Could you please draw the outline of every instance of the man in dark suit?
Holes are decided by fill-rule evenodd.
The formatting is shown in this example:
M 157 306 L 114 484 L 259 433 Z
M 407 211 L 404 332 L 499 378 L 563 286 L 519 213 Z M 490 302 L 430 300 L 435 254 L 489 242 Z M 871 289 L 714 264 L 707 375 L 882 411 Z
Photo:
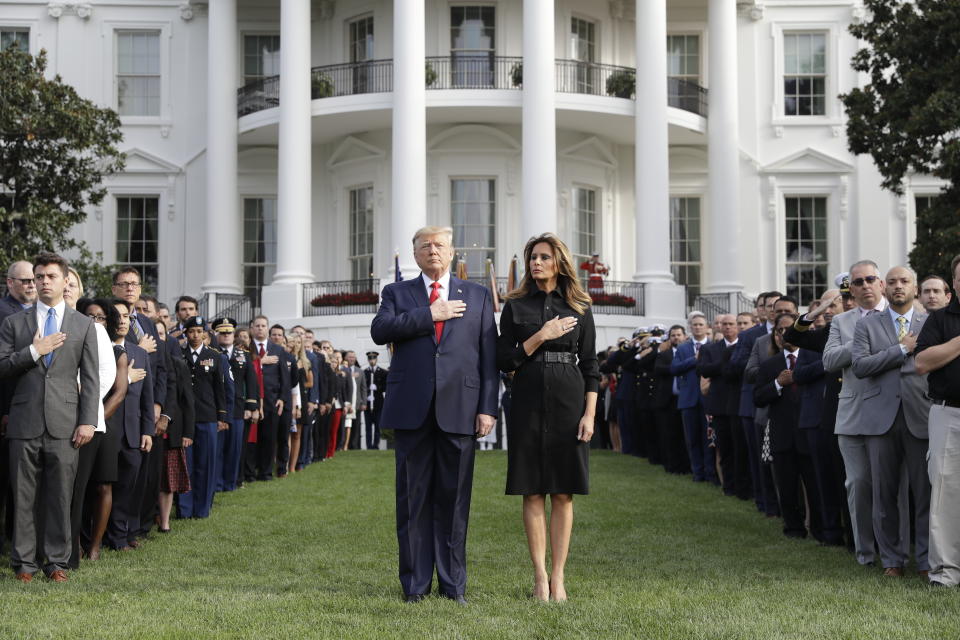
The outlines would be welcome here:
M 699 375 L 710 379 L 710 385 L 705 404 L 706 414 L 712 417 L 711 424 L 716 440 L 724 494 L 746 500 L 752 495 L 746 445 L 738 420 L 741 379 L 741 374 L 734 368 L 727 367 L 737 341 L 738 334 L 735 316 L 731 314 L 721 314 L 717 319 L 724 338 L 705 346 L 701 351 L 697 369 Z
M 486 436 L 494 426 L 498 409 L 499 379 L 495 357 L 497 335 L 490 292 L 482 286 L 451 277 L 448 269 L 453 257 L 451 228 L 425 227 L 414 234 L 414 256 L 423 273 L 414 279 L 388 284 L 382 292 L 381 305 L 371 325 L 371 336 L 376 344 L 393 343 L 394 351 L 382 416 L 382 427 L 396 430 L 396 471 L 397 531 L 399 546 L 399 577 L 407 602 L 417 602 L 430 592 L 435 569 L 441 595 L 466 605 L 466 536 L 472 485 L 475 435 Z
M 217 337 L 218 346 L 230 365 L 234 395 L 230 423 L 230 429 L 220 432 L 220 472 L 217 485 L 219 490 L 232 491 L 236 489 L 239 477 L 245 420 L 249 420 L 258 409 L 260 401 L 259 387 L 249 352 L 234 345 L 236 323 L 234 319 L 225 317 L 214 320 L 211 325 Z
M 638 429 L 636 405 L 638 380 L 635 366 L 632 359 L 638 345 L 638 335 L 634 334 L 632 341 L 621 344 L 617 350 L 610 354 L 599 370 L 603 373 L 619 374 L 618 383 L 615 394 L 617 417 L 621 439 L 621 452 L 630 455 L 642 455 L 643 451 L 643 439 Z
M 191 491 L 180 495 L 179 505 L 181 518 L 193 517 L 204 518 L 209 516 L 216 487 L 216 459 L 218 455 L 218 432 L 229 428 L 223 378 L 225 374 L 220 353 L 203 345 L 205 327 L 202 317 L 196 316 L 185 320 L 187 344 L 182 356 L 190 369 L 195 401 L 195 429 L 193 446 L 186 450 L 187 465 L 191 480 Z
M 106 544 L 116 550 L 128 550 L 138 546 L 135 537 L 139 528 L 139 514 L 143 495 L 137 496 L 135 489 L 145 454 L 151 450 L 153 437 L 155 432 L 152 370 L 147 352 L 135 344 L 126 341 L 131 326 L 130 307 L 127 303 L 118 299 L 114 302 L 120 317 L 115 344 L 123 346 L 127 354 L 128 362 L 143 363 L 147 373 L 144 379 L 128 384 L 127 391 L 119 411 L 122 416 L 122 430 L 118 455 L 118 476 L 112 492 L 112 508 L 106 534 Z
M 268 318 L 264 316 L 256 316 L 251 324 L 251 331 L 253 356 L 259 361 L 263 379 L 263 414 L 257 426 L 257 480 L 269 480 L 273 478 L 273 469 L 276 459 L 276 449 L 280 419 L 285 407 L 289 402 L 291 386 L 288 370 L 284 362 L 284 350 L 268 339 Z
M 375 350 L 366 353 L 369 365 L 363 371 L 368 393 L 364 415 L 365 425 L 365 440 L 367 449 L 379 449 L 380 435 L 379 424 L 388 372 L 377 364 L 379 355 Z
M 702 312 L 697 312 L 688 319 L 692 338 L 678 346 L 670 366 L 670 371 L 677 380 L 678 399 L 677 404 L 683 423 L 684 437 L 694 482 L 716 482 L 715 456 L 707 440 L 707 424 L 700 384 L 700 379 L 696 369 L 700 353 L 705 346 L 710 343 L 708 322 Z
M 800 494 L 801 480 L 810 506 L 811 531 L 821 530 L 817 482 L 807 441 L 798 427 L 801 405 L 801 393 L 794 379 L 794 370 L 814 360 L 816 356 L 783 341 L 784 330 L 793 324 L 795 316 L 783 313 L 776 322 L 774 328 L 774 340 L 779 352 L 760 363 L 754 390 L 754 399 L 757 406 L 769 407 L 770 432 L 770 447 L 773 458 L 773 471 L 779 493 L 780 508 L 783 518 L 783 533 L 788 537 L 806 537 L 807 533 Z
M 3 436 L 7 424 L 12 385 L 0 385 L 0 549 L 3 549 L 3 540 L 12 538 L 13 527 L 12 494 L 9 488 L 9 449 L 8 442 Z M 8 316 L 31 307 L 36 301 L 37 293 L 32 264 L 27 261 L 17 261 L 10 265 L 6 274 L 7 295 L 0 299 L 0 323 Z
M 165 358 L 162 357 L 160 341 L 155 324 L 150 318 L 136 312 L 136 305 L 142 292 L 142 281 L 138 270 L 132 267 L 123 267 L 114 274 L 112 289 L 114 296 L 126 302 L 131 307 L 130 328 L 126 341 L 138 345 L 149 354 L 149 363 L 153 376 L 153 396 L 154 406 L 152 419 L 156 422 L 160 418 L 167 388 Z
M 660 458 L 667 473 L 681 474 L 690 470 L 684 445 L 682 420 L 677 405 L 679 391 L 676 378 L 669 371 L 677 349 L 686 340 L 686 330 L 680 325 L 675 325 L 670 328 L 667 337 L 652 354 L 652 364 L 650 371 L 655 382 L 655 388 L 653 399 L 657 430 L 657 441 L 660 447 Z
M 52 581 L 65 582 L 71 551 L 70 509 L 79 448 L 92 439 L 98 417 L 99 396 L 98 347 L 93 321 L 68 307 L 63 298 L 68 270 L 67 262 L 58 255 L 46 253 L 34 259 L 34 272 L 38 293 L 37 305 L 7 317 L 0 325 L 0 378 L 12 391 L 6 437 L 9 441 L 11 483 L 15 490 L 15 517 L 11 564 L 18 580 L 29 583 L 44 559 L 43 571 Z M 38 550 L 37 523 L 42 520 L 44 526 Z

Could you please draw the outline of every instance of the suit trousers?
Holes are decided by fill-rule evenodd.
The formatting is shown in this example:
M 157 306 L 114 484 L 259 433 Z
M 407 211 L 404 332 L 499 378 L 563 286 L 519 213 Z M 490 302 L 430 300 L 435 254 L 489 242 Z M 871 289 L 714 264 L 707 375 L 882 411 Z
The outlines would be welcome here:
M 321 461 L 327 457 L 332 416 L 333 411 L 331 410 L 324 415 L 318 416 L 317 421 L 316 436 L 314 442 L 314 454 L 313 459 L 316 461 Z
M 257 480 L 270 480 L 273 476 L 273 468 L 276 456 L 277 435 L 279 422 L 279 417 L 276 412 L 273 401 L 264 399 L 264 409 L 265 415 L 258 424 L 257 431 L 256 457 L 257 461 Z
M 905 567 L 909 558 L 909 526 L 904 527 L 898 501 L 903 484 L 908 484 L 914 498 L 916 543 L 915 556 L 918 570 L 929 570 L 928 550 L 930 490 L 926 459 L 928 440 L 916 438 L 907 428 L 902 403 L 893 424 L 885 434 L 877 436 L 866 436 L 866 444 L 870 462 L 873 505 L 873 525 L 883 567 Z M 905 464 L 907 473 L 906 483 L 901 472 Z M 901 538 L 906 530 L 906 545 Z
M 301 432 L 301 439 L 299 455 L 296 467 L 298 470 L 303 468 L 311 463 L 313 459 L 313 450 L 314 426 L 316 415 L 316 410 L 313 414 L 305 415 L 300 426 Z
M 80 538 L 83 527 L 83 514 L 88 484 L 93 472 L 98 450 L 105 436 L 105 432 L 95 432 L 92 440 L 78 450 L 78 461 L 71 504 L 71 552 L 69 564 L 69 569 L 78 569 L 80 562 Z
M 286 476 L 288 468 L 290 453 L 290 429 L 292 422 L 292 412 L 285 407 L 283 412 L 279 419 L 277 430 L 276 473 L 278 477 Z
M 367 449 L 379 449 L 380 435 L 380 430 L 378 425 L 380 414 L 380 409 L 368 409 L 364 411 L 365 433 L 365 441 Z
M 136 522 L 139 523 L 139 503 L 135 498 L 135 487 L 143 459 L 143 453 L 138 449 L 129 448 L 124 441 L 121 445 L 118 457 L 118 481 L 113 485 L 112 496 L 112 508 L 105 537 L 106 545 L 114 549 L 120 549 L 128 546 L 132 536 L 132 521 L 136 516 Z
M 217 422 L 195 424 L 194 445 L 185 449 L 187 468 L 191 481 L 191 491 L 178 495 L 179 514 L 181 518 L 207 518 L 212 508 L 216 479 L 215 473 L 217 452 Z
M 628 393 L 623 397 L 617 399 L 617 417 L 621 439 L 621 453 L 631 455 L 637 455 L 639 448 L 637 441 L 637 436 L 638 432 L 636 422 L 636 415 L 633 396 Z
M 873 492 L 869 453 L 867 449 L 866 436 L 839 434 L 838 442 L 844 464 L 846 490 L 857 561 L 862 565 L 875 562 L 876 551 L 873 526 Z M 902 481 L 898 500 L 900 516 L 900 541 L 901 555 L 909 556 L 909 531 L 907 487 L 906 477 Z M 905 476 L 905 469 L 901 469 L 901 473 Z
M 719 451 L 724 495 L 733 496 L 746 500 L 752 496 L 752 488 L 750 483 L 749 466 L 747 451 L 746 439 L 740 423 L 739 416 L 715 415 L 712 424 L 717 436 L 717 447 Z
M 668 407 L 656 410 L 657 427 L 661 461 L 666 471 L 670 473 L 686 473 L 689 469 L 684 443 L 684 433 L 680 414 L 676 407 L 676 397 L 673 397 Z
M 960 408 L 947 407 L 935 404 L 929 411 L 929 456 L 928 471 L 932 489 L 929 516 L 930 527 L 929 540 L 929 579 L 950 586 L 957 586 L 960 582 Z
M 744 441 L 747 463 L 754 500 L 758 510 L 762 513 L 766 511 L 765 494 L 762 479 L 760 457 L 762 440 L 757 440 L 753 417 L 739 416 L 739 425 Z M 736 419 L 734 419 L 734 428 L 736 428 Z
M 437 426 L 434 407 L 430 408 L 427 419 L 419 428 L 411 430 L 396 429 L 396 509 L 400 583 L 406 595 L 430 593 L 434 568 L 437 574 L 439 592 L 446 596 L 464 595 L 466 588 L 466 539 L 472 488 L 475 453 L 473 436 L 447 433 Z
M 139 524 L 133 531 L 133 535 L 137 537 L 145 537 L 156 524 L 156 519 L 159 514 L 159 506 L 158 502 L 161 486 L 161 480 L 165 472 L 167 444 L 168 440 L 160 436 L 154 436 L 151 451 L 145 454 L 143 461 L 136 491 L 140 501 Z
M 243 482 L 251 482 L 256 479 L 257 463 L 257 446 L 256 442 L 250 442 L 250 433 L 252 426 L 252 420 L 245 420 L 243 428 L 242 448 L 241 455 L 241 478 Z
M 791 537 L 806 537 L 807 532 L 802 504 L 801 479 L 806 496 L 806 503 L 809 507 L 810 529 L 815 532 L 822 529 L 822 525 L 817 501 L 818 491 L 812 460 L 809 454 L 799 452 L 795 449 L 773 452 L 772 470 L 779 496 L 779 503 L 783 519 L 783 533 Z
M 71 503 L 79 455 L 69 438 L 62 439 L 54 438 L 45 432 L 42 436 L 29 439 L 9 439 L 10 480 L 14 491 L 14 525 L 11 556 L 11 563 L 15 573 L 35 573 L 40 569 L 39 560 L 45 558 L 44 572 L 48 574 L 54 570 L 67 570 L 71 552 Z M 38 519 L 43 521 L 42 539 L 38 543 L 37 528 Z
M 843 481 L 834 461 L 836 443 L 835 436 L 819 428 L 800 430 L 806 438 L 812 461 L 819 491 L 819 507 L 821 512 L 822 532 L 823 542 L 833 545 L 839 545 L 844 543 L 843 514 L 846 509 L 843 493 Z
M 706 435 L 707 429 L 707 423 L 702 404 L 698 403 L 695 407 L 680 410 L 684 428 L 684 435 L 694 481 L 707 481 L 712 483 L 716 480 L 715 459 L 714 451 L 708 444 Z

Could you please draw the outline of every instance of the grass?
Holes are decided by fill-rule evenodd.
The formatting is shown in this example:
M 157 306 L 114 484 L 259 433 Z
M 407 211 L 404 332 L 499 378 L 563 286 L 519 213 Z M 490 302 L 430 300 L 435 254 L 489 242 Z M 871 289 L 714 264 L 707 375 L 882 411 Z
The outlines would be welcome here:
M 503 496 L 506 458 L 502 452 L 478 452 L 469 539 L 469 608 L 433 596 L 417 606 L 402 604 L 397 576 L 393 505 L 393 461 L 391 452 L 350 452 L 284 480 L 256 484 L 238 492 L 219 496 L 211 519 L 174 523 L 174 533 L 152 537 L 142 549 L 127 554 L 106 553 L 100 563 L 85 563 L 64 586 L 41 579 L 22 586 L 6 570 L 0 580 L 0 638 L 283 638 L 804 638 L 957 638 L 960 633 L 960 591 L 928 589 L 914 572 L 902 580 L 883 579 L 878 569 L 859 567 L 846 551 L 782 537 L 778 521 L 764 519 L 750 504 L 719 496 L 718 490 L 667 474 L 641 460 L 603 452 L 593 454 L 592 495 L 576 498 L 576 521 L 566 581 L 571 600 L 564 605 L 535 603 L 526 597 L 533 586 L 520 518 L 519 498 Z

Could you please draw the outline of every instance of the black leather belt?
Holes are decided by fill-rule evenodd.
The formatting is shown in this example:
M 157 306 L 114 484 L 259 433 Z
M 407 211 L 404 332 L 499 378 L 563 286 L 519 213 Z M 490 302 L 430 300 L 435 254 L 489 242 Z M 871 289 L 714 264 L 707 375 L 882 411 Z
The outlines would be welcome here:
M 934 405 L 938 405 L 953 408 L 960 408 L 960 402 L 957 402 L 949 400 L 943 400 L 933 399 L 932 401 Z
M 574 354 L 567 352 L 562 352 L 545 351 L 536 354 L 533 358 L 533 360 L 549 363 L 575 364 Z

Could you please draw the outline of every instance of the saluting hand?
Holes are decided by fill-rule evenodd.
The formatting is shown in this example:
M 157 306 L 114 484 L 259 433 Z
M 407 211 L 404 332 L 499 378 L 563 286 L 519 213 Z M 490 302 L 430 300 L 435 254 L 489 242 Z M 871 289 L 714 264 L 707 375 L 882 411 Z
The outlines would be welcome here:
M 431 315 L 434 322 L 440 322 L 449 320 L 453 318 L 459 318 L 463 316 L 466 310 L 466 303 L 461 300 L 444 300 L 439 297 L 430 305 Z
M 32 344 L 40 356 L 44 356 L 61 347 L 64 343 L 66 338 L 66 334 L 62 332 L 57 332 L 44 337 L 42 329 L 38 328 L 38 330 L 34 337 Z

